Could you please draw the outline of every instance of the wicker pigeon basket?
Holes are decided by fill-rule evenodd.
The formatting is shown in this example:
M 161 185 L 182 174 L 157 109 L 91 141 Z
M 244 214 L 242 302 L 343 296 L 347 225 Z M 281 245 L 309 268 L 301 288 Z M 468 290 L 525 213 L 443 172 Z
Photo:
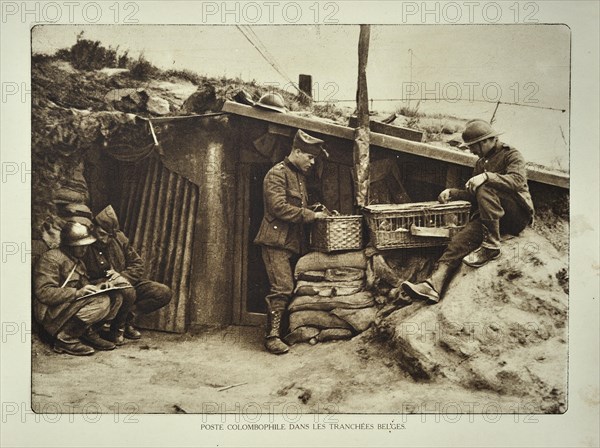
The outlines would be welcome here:
M 358 250 L 362 249 L 362 234 L 363 232 L 361 215 L 332 215 L 313 223 L 311 235 L 311 249 L 322 252 L 328 252 L 348 250 Z
M 364 209 L 370 233 L 371 241 L 375 248 L 382 250 L 390 249 L 439 246 L 448 244 L 451 238 L 468 223 L 471 204 L 467 201 L 453 201 L 443 204 L 436 201 L 402 204 L 380 204 L 368 206 Z

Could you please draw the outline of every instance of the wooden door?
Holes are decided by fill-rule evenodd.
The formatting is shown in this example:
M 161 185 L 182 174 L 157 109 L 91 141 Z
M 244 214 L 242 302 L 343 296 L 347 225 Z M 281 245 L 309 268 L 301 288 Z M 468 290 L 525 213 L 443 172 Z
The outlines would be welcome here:
M 264 298 L 270 289 L 267 274 L 262 259 L 260 246 L 255 245 L 253 241 L 258 231 L 263 215 L 263 206 L 262 185 L 264 177 L 272 164 L 253 163 L 251 164 L 242 164 L 238 181 L 237 204 L 236 208 L 239 212 L 236 217 L 236 242 L 234 288 L 235 293 L 234 302 L 234 322 L 243 325 L 262 325 L 265 319 L 266 311 L 266 305 Z

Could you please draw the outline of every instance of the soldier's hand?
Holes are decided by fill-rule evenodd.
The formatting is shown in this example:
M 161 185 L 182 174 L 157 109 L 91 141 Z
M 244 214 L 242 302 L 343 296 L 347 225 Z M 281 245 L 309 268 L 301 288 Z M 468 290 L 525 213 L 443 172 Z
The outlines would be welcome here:
M 451 194 L 450 189 L 444 189 L 439 195 L 437 199 L 439 200 L 437 201 L 444 204 L 446 203 L 449 201 L 450 201 Z
M 116 287 L 131 286 L 130 282 L 124 277 L 121 275 L 119 275 L 113 279 L 109 281 L 111 287 Z
M 112 281 L 120 276 L 121 274 L 116 271 L 112 269 L 108 269 L 107 272 L 108 281 Z
M 84 286 L 76 291 L 76 297 L 80 297 L 97 292 L 98 292 L 98 288 L 93 285 L 89 284 Z
M 476 190 L 484 183 L 488 180 L 488 176 L 485 172 L 475 176 L 469 179 L 465 185 L 466 189 L 470 191 L 473 194 L 475 194 Z
M 324 212 L 316 212 L 315 215 L 315 220 L 322 220 L 328 217 L 328 214 Z

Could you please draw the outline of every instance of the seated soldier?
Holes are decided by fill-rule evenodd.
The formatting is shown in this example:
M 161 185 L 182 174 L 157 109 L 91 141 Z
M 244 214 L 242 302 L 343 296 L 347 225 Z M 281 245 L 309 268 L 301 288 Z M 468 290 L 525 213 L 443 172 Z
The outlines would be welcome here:
M 101 350 L 112 350 L 116 345 L 99 337 L 96 327 L 107 319 L 112 319 L 121 305 L 120 300 L 112 300 L 107 294 L 98 294 L 85 298 L 89 294 L 98 292 L 99 288 L 90 284 L 85 266 L 81 259 L 95 240 L 86 226 L 75 222 L 67 222 L 62 229 L 60 247 L 48 251 L 41 255 L 34 268 L 33 283 L 34 296 L 33 306 L 36 319 L 48 334 L 55 338 L 54 350 L 59 353 L 66 353 L 72 355 L 90 355 L 95 352 L 94 348 Z
M 108 278 L 109 281 L 123 285 L 131 284 L 134 288 L 124 289 L 120 291 L 123 297 L 123 305 L 111 324 L 110 331 L 108 338 L 118 345 L 124 344 L 124 338 L 133 339 L 141 339 L 141 334 L 134 326 L 134 320 L 137 314 L 147 314 L 166 306 L 170 301 L 173 294 L 170 288 L 163 284 L 145 279 L 143 279 L 144 271 L 144 265 L 142 259 L 131 245 L 128 239 L 123 232 L 119 230 L 119 223 L 114 209 L 109 205 L 94 218 L 95 225 L 94 230 L 98 241 L 93 245 L 84 260 L 91 279 Z
M 452 200 L 470 200 L 476 205 L 476 209 L 467 225 L 452 238 L 429 278 L 420 283 L 415 284 L 406 280 L 401 285 L 405 293 L 414 299 L 423 299 L 435 304 L 442 298 L 444 289 L 461 263 L 471 267 L 478 268 L 499 257 L 501 250 L 501 232 L 517 235 L 533 221 L 534 209 L 528 187 L 525 161 L 519 151 L 497 139 L 499 134 L 484 120 L 472 120 L 467 123 L 462 135 L 465 146 L 478 157 L 472 176 L 467 182 L 464 189 L 446 189 L 440 193 L 438 199 L 442 204 Z

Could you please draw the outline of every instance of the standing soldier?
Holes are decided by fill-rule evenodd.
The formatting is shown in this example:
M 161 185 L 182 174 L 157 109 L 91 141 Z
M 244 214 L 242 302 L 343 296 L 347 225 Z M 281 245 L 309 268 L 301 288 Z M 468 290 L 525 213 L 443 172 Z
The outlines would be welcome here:
M 90 297 L 82 297 L 98 291 L 97 287 L 89 284 L 86 268 L 81 259 L 95 239 L 85 225 L 75 222 L 67 222 L 61 232 L 61 244 L 59 248 L 49 250 L 42 255 L 36 264 L 34 271 L 34 299 L 33 306 L 36 319 L 51 336 L 55 337 L 54 350 L 59 353 L 66 353 L 72 355 L 91 355 L 96 350 L 112 350 L 116 345 L 99 337 L 97 327 L 101 322 L 114 316 L 121 305 L 120 300 L 113 300 L 106 294 L 97 294 Z
M 321 154 L 327 154 L 323 147 L 323 140 L 315 138 L 299 129 L 294 138 L 290 154 L 282 161 L 269 170 L 265 177 L 263 184 L 264 216 L 254 243 L 262 246 L 262 256 L 270 284 L 270 292 L 265 299 L 267 303 L 268 315 L 265 348 L 273 354 L 284 354 L 290 349 L 281 339 L 281 322 L 294 288 L 293 269 L 298 256 L 306 252 L 304 225 L 327 216 L 324 212 L 315 212 L 308 207 L 308 199 L 305 175 L 315 163 L 315 158 Z
M 440 300 L 444 288 L 454 272 L 462 263 L 475 268 L 480 267 L 500 256 L 501 243 L 500 236 L 501 231 L 517 235 L 533 220 L 534 209 L 527 183 L 525 162 L 520 152 L 514 148 L 498 140 L 498 133 L 484 120 L 470 120 L 462 135 L 465 146 L 478 157 L 472 176 L 467 182 L 464 189 L 447 189 L 441 192 L 438 198 L 439 202 L 445 203 L 451 200 L 471 200 L 477 208 L 470 221 L 462 230 L 453 237 L 429 278 L 423 282 L 416 284 L 406 281 L 402 283 L 403 290 L 411 297 L 430 301 L 435 303 Z

